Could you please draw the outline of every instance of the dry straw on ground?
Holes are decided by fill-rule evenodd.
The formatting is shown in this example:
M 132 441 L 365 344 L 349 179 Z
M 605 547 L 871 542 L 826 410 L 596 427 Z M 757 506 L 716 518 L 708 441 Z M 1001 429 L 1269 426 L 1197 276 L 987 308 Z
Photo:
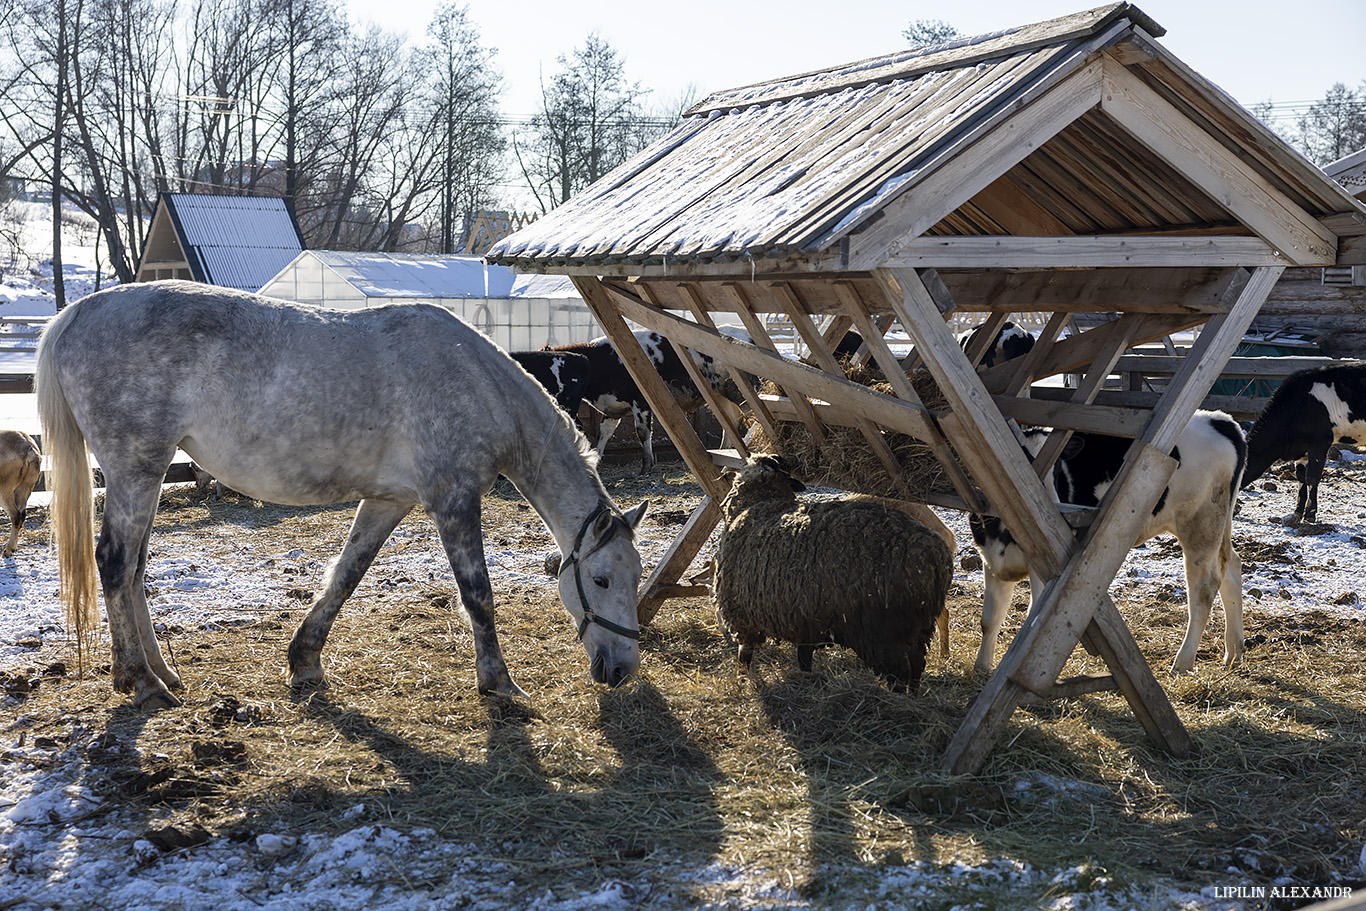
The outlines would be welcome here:
M 845 907 L 879 870 L 920 859 L 945 864 L 1008 856 L 1041 868 L 1080 866 L 1113 882 L 1139 885 L 1161 875 L 1197 886 L 1213 882 L 1268 883 L 1280 875 L 1318 884 L 1354 863 L 1366 817 L 1366 699 L 1361 684 L 1362 626 L 1322 614 L 1250 620 L 1248 660 L 1233 672 L 1218 669 L 1215 634 L 1207 634 L 1197 674 L 1166 683 L 1198 750 L 1181 760 L 1154 751 L 1121 698 L 1102 694 L 1019 712 L 980 776 L 953 780 L 934 768 L 982 681 L 971 677 L 980 593 L 958 582 L 951 597 L 953 655 L 947 662 L 933 654 L 919 695 L 892 695 L 845 651 L 821 650 L 814 675 L 799 673 L 791 647 L 761 647 L 751 675 L 741 674 L 705 600 L 670 602 L 643 638 L 645 665 L 639 679 L 611 692 L 589 682 L 583 652 L 549 582 L 496 588 L 500 634 L 510 666 L 531 702 L 482 699 L 474 692 L 471 645 L 447 580 L 382 583 L 346 606 L 327 646 L 328 688 L 291 693 L 278 676 L 287 642 L 305 604 L 287 592 L 252 625 L 220 630 L 172 630 L 166 640 L 188 684 L 185 708 L 141 716 L 110 690 L 108 677 L 49 679 L 22 704 L 29 735 L 67 741 L 94 736 L 127 749 L 91 751 L 92 779 L 111 779 L 148 828 L 199 826 L 218 837 L 245 837 L 258 831 L 340 832 L 368 820 L 402 828 L 427 827 L 517 864 L 518 888 L 533 896 L 590 870 L 665 877 L 676 860 L 701 868 L 716 860 L 794 885 L 818 907 Z M 239 500 L 207 507 L 178 494 L 162 505 L 157 535 L 207 534 L 226 523 L 249 531 L 249 537 L 225 536 L 225 554 L 300 548 L 324 562 L 346 534 L 349 509 L 284 510 Z M 699 496 L 678 465 L 646 482 L 608 471 L 611 491 L 623 504 L 654 496 L 659 535 L 670 535 Z M 1185 627 L 1184 605 L 1175 601 L 1120 605 L 1155 667 L 1166 667 Z M 514 492 L 502 485 L 486 499 L 485 534 L 542 551 L 549 545 Z M 699 901 L 719 899 L 704 882 L 671 885 Z M 1091 659 L 1077 657 L 1068 672 L 1097 671 Z M 62 656 L 46 648 L 34 667 Z M 411 546 L 436 546 L 419 533 Z

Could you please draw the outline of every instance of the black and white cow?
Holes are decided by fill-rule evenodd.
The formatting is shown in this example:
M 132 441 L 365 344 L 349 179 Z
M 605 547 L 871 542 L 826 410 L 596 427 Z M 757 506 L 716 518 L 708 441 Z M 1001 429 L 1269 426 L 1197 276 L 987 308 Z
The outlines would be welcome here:
M 1033 348 L 1036 341 L 1034 335 L 1011 321 L 1006 321 L 1001 327 L 992 345 L 987 349 L 978 366 L 988 368 L 1026 354 Z M 959 345 L 966 351 L 979 335 L 985 326 L 978 326 L 958 336 Z
M 1225 615 L 1225 666 L 1233 665 L 1243 654 L 1241 562 L 1232 545 L 1232 518 L 1248 450 L 1239 424 L 1223 412 L 1199 411 L 1195 415 L 1170 454 L 1179 463 L 1136 541 L 1135 546 L 1162 532 L 1174 534 L 1183 551 L 1188 601 L 1188 629 L 1171 667 L 1174 675 L 1190 671 L 1217 592 L 1222 601 Z M 1015 581 L 1030 579 L 1032 605 L 1037 603 L 1044 582 L 1030 573 L 1024 554 L 998 518 L 970 518 L 970 528 L 984 563 L 983 637 L 974 668 L 986 672 L 993 668 L 998 634 L 1009 605 Z M 1132 441 L 1103 435 L 1076 433 L 1053 470 L 1054 490 L 1059 502 L 1096 507 L 1119 472 Z M 1046 429 L 1025 431 L 1027 448 L 1037 452 L 1048 435 Z
M 600 456 L 621 420 L 630 414 L 642 446 L 642 473 L 649 472 L 655 463 L 652 441 L 652 408 L 606 337 L 584 343 L 555 347 L 550 351 L 576 353 L 586 357 L 590 365 L 590 378 L 582 396 L 583 400 L 603 414 L 597 447 Z M 684 412 L 692 413 L 705 403 L 672 345 L 661 334 L 648 330 L 638 330 L 633 334 L 652 364 Z M 728 393 L 729 377 L 711 357 L 692 351 L 693 358 L 703 377 L 716 391 Z M 742 330 L 729 330 L 728 334 L 747 339 Z
M 577 411 L 590 382 L 591 368 L 589 357 L 565 351 L 538 350 L 508 352 L 514 359 L 541 384 L 568 414 L 577 421 Z
M 1290 524 L 1316 523 L 1318 487 L 1330 446 L 1336 441 L 1366 444 L 1366 361 L 1306 369 L 1287 377 L 1274 391 L 1266 408 L 1253 425 L 1248 435 L 1248 462 L 1242 483 L 1245 488 L 1259 478 L 1277 461 L 1295 461 L 1299 487 L 1295 512 L 1285 520 Z

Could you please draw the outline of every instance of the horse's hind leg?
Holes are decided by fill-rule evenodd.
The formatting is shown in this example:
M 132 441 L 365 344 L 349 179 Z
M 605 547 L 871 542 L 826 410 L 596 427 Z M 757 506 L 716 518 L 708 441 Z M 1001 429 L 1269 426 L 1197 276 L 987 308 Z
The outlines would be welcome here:
M 462 604 L 471 626 L 476 658 L 476 678 L 478 691 L 482 694 L 493 693 L 525 697 L 525 693 L 511 680 L 497 637 L 494 621 L 493 598 L 484 555 L 480 515 L 479 497 L 477 493 L 460 492 L 450 494 L 439 507 L 429 509 L 454 572 Z
M 325 574 L 323 588 L 296 632 L 288 648 L 288 664 L 291 685 L 298 685 L 322 679 L 323 675 L 320 657 L 332 624 L 345 600 L 352 594 L 381 547 L 396 527 L 412 509 L 412 503 L 380 499 L 365 499 L 360 503 L 345 545 Z
M 115 690 L 132 693 L 137 708 L 173 707 L 181 703 L 167 688 L 180 686 L 179 676 L 167 666 L 156 641 L 145 597 L 145 574 L 149 541 L 159 496 L 164 469 L 160 472 L 106 473 L 108 479 L 102 528 L 96 550 L 96 557 L 105 596 L 112 648 L 112 674 Z

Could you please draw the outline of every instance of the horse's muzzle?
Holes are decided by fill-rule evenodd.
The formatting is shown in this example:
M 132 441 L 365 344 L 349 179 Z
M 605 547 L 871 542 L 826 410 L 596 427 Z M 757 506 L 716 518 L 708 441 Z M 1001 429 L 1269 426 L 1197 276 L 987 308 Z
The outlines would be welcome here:
M 617 687 L 632 675 L 638 667 L 638 663 L 627 664 L 612 660 L 605 659 L 603 653 L 599 652 L 590 663 L 590 674 L 594 681 L 606 684 L 611 687 Z

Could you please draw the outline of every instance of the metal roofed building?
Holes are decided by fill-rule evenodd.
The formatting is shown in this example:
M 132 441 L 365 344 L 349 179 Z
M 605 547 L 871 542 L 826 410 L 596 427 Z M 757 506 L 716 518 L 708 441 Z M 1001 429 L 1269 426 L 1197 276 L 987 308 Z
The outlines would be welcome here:
M 163 193 L 159 200 L 135 278 L 136 282 L 171 278 L 188 279 L 217 286 L 255 292 L 307 247 L 289 204 L 282 198 Z
M 602 334 L 571 280 L 562 276 L 517 275 L 504 266 L 486 265 L 478 255 L 416 255 L 322 251 L 303 251 L 263 285 L 261 294 L 334 309 L 354 309 L 394 303 L 434 303 L 459 315 L 507 350 L 526 350 L 585 341 Z

